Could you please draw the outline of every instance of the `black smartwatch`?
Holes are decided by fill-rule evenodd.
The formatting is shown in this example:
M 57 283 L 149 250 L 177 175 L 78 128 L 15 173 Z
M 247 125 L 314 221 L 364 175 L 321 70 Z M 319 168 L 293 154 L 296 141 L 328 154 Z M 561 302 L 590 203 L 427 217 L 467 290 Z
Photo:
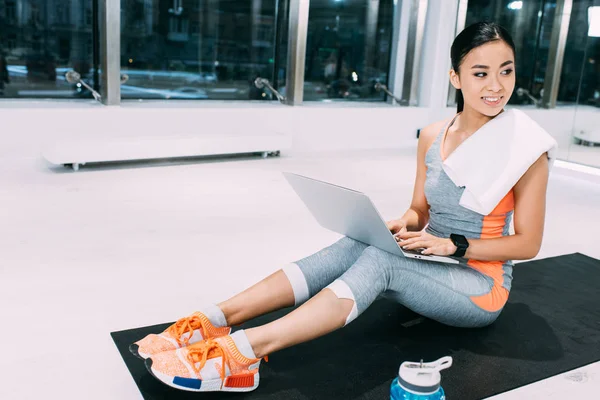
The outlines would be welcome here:
M 464 256 L 469 246 L 469 243 L 465 236 L 462 235 L 452 234 L 451 233 L 450 238 L 453 243 L 457 248 L 456 252 L 451 256 L 461 257 L 465 257 Z

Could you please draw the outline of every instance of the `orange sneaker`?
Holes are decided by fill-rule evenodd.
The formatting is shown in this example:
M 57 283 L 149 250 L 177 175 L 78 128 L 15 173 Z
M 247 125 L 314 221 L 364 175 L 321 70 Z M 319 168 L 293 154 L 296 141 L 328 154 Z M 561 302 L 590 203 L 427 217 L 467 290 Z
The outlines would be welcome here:
M 228 335 L 231 331 L 231 327 L 215 327 L 203 313 L 196 312 L 189 316 L 180 319 L 160 334 L 150 334 L 129 346 L 129 351 L 139 358 L 145 359 L 157 353 L 178 349 L 203 340 Z
M 261 360 L 248 358 L 241 354 L 230 335 L 213 339 L 209 339 L 177 350 L 160 353 L 153 356 L 145 361 L 146 368 L 156 378 L 171 387 L 187 391 L 202 392 L 216 391 L 239 392 L 247 392 L 256 389 L 259 384 L 259 368 Z

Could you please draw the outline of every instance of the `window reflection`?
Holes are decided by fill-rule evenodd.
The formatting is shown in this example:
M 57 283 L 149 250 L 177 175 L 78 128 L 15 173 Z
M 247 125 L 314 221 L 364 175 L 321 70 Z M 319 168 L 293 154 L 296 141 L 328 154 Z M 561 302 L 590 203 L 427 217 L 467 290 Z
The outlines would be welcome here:
M 600 101 L 597 97 L 598 86 L 600 55 L 598 45 L 598 38 L 588 36 L 588 9 L 596 3 L 600 6 L 600 1 L 588 0 L 577 0 L 573 2 L 564 58 L 558 95 L 558 100 L 563 102 L 574 103 L 579 99 L 580 104 L 591 104 Z
M 283 11 L 281 5 L 285 0 L 254 0 L 248 1 L 226 0 L 122 0 L 121 64 L 123 72 L 129 76 L 129 81 L 121 87 L 122 97 L 138 99 L 164 99 L 271 100 L 273 95 L 267 90 L 259 90 L 252 84 L 258 75 L 273 82 L 284 75 L 286 54 L 282 54 L 280 44 L 285 40 L 284 35 L 275 35 L 278 29 L 282 30 Z
M 53 98 L 67 98 L 92 97 L 88 91 L 77 86 L 67 83 L 64 77 L 65 72 L 71 69 L 77 70 L 88 83 L 98 89 L 98 80 L 93 77 L 93 61 L 94 41 L 92 18 L 92 0 L 75 1 L 71 0 L 0 0 L 0 98 L 28 98 L 32 97 Z
M 305 72 L 304 101 L 329 99 L 358 100 L 362 101 L 369 100 L 382 101 L 385 94 L 375 91 L 374 86 L 376 82 L 387 84 L 389 70 L 393 19 L 393 0 L 312 0 L 310 4 Z
M 578 5 L 577 18 L 578 29 L 571 40 L 579 46 L 584 43 L 584 48 L 579 47 L 581 79 L 576 80 L 580 84 L 577 99 L 577 106 L 572 131 L 572 139 L 569 149 L 568 159 L 577 163 L 600 167 L 600 0 L 592 0 L 583 5 Z
M 514 41 L 516 48 L 516 82 L 515 91 L 508 104 L 534 104 L 542 99 L 546 69 L 548 62 L 552 25 L 556 8 L 556 0 L 535 0 L 523 1 L 501 0 L 469 0 L 465 27 L 480 21 L 492 21 L 498 23 L 509 31 Z

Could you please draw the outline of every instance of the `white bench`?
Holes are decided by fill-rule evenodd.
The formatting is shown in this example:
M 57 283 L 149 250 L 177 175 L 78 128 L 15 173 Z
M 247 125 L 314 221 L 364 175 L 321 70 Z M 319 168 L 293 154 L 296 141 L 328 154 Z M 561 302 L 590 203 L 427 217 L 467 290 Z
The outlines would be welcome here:
M 158 136 L 137 136 L 101 138 L 93 138 L 66 140 L 52 144 L 43 151 L 43 157 L 49 162 L 56 165 L 71 166 L 75 171 L 87 163 L 98 163 L 126 161 L 136 161 L 156 159 L 211 156 L 252 153 L 261 153 L 263 158 L 280 155 L 280 151 L 291 148 L 291 136 L 282 134 L 268 133 L 264 134 L 173 134 Z

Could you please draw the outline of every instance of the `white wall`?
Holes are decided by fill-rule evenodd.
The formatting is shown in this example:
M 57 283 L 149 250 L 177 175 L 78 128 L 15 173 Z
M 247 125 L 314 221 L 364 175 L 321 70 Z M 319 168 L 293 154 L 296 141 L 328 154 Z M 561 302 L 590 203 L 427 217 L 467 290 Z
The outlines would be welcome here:
M 421 107 L 400 107 L 387 104 L 361 103 L 306 103 L 301 106 L 290 107 L 273 102 L 222 102 L 190 101 L 125 102 L 120 106 L 103 106 L 95 102 L 83 101 L 55 101 L 0 100 L 0 161 L 10 158 L 39 158 L 44 148 L 57 142 L 74 138 L 110 139 L 124 137 L 138 138 L 184 134 L 244 134 L 272 132 L 284 133 L 292 136 L 292 153 L 339 150 L 385 148 L 398 148 L 414 144 L 417 129 L 439 120 L 454 115 L 454 109 L 445 106 L 447 95 L 450 48 L 455 32 L 457 2 L 442 0 L 430 0 L 423 39 L 424 47 L 421 54 L 418 96 Z M 567 106 L 551 110 L 520 107 L 552 134 L 559 142 L 561 158 L 567 159 L 573 124 L 590 129 L 598 125 L 598 111 Z M 405 41 L 407 31 L 409 2 L 400 2 L 402 13 L 395 15 L 401 23 L 395 37 Z M 393 55 L 401 72 L 404 66 L 404 46 L 398 46 L 399 53 Z M 392 71 L 395 92 L 400 94 L 402 77 Z
M 182 102 L 162 103 L 126 103 L 119 107 L 107 107 L 92 103 L 46 102 L 7 102 L 0 102 L 0 160 L 8 158 L 38 158 L 45 146 L 73 138 L 109 139 L 124 137 L 151 137 L 192 133 L 200 135 L 207 134 L 244 134 L 272 132 L 291 134 L 294 153 L 339 150 L 384 148 L 401 148 L 415 142 L 416 130 L 441 119 L 451 117 L 455 110 L 451 108 L 400 107 L 383 104 L 372 105 L 358 104 L 310 104 L 294 107 L 272 104 Z M 566 158 L 576 107 L 567 107 L 548 110 L 523 107 L 524 111 L 557 138 L 561 147 L 561 158 Z M 578 110 L 577 125 L 590 126 L 597 125 L 598 112 Z
M 293 152 L 303 152 L 368 148 L 402 147 L 415 138 L 417 129 L 443 116 L 452 114 L 451 110 L 432 110 L 424 108 L 405 108 L 383 104 L 374 106 L 354 105 L 322 105 L 293 107 L 273 104 L 234 104 L 178 103 L 164 106 L 157 103 L 140 105 L 130 104 L 119 107 L 108 107 L 92 104 L 79 104 L 76 108 L 70 103 L 38 103 L 33 107 L 27 103 L 0 104 L 1 133 L 0 138 L 0 159 L 10 157 L 39 157 L 43 148 L 56 142 L 73 138 L 103 138 L 107 139 L 134 136 L 139 138 L 192 133 L 201 134 L 235 133 L 242 135 L 246 134 L 272 132 L 283 133 L 292 135 Z

